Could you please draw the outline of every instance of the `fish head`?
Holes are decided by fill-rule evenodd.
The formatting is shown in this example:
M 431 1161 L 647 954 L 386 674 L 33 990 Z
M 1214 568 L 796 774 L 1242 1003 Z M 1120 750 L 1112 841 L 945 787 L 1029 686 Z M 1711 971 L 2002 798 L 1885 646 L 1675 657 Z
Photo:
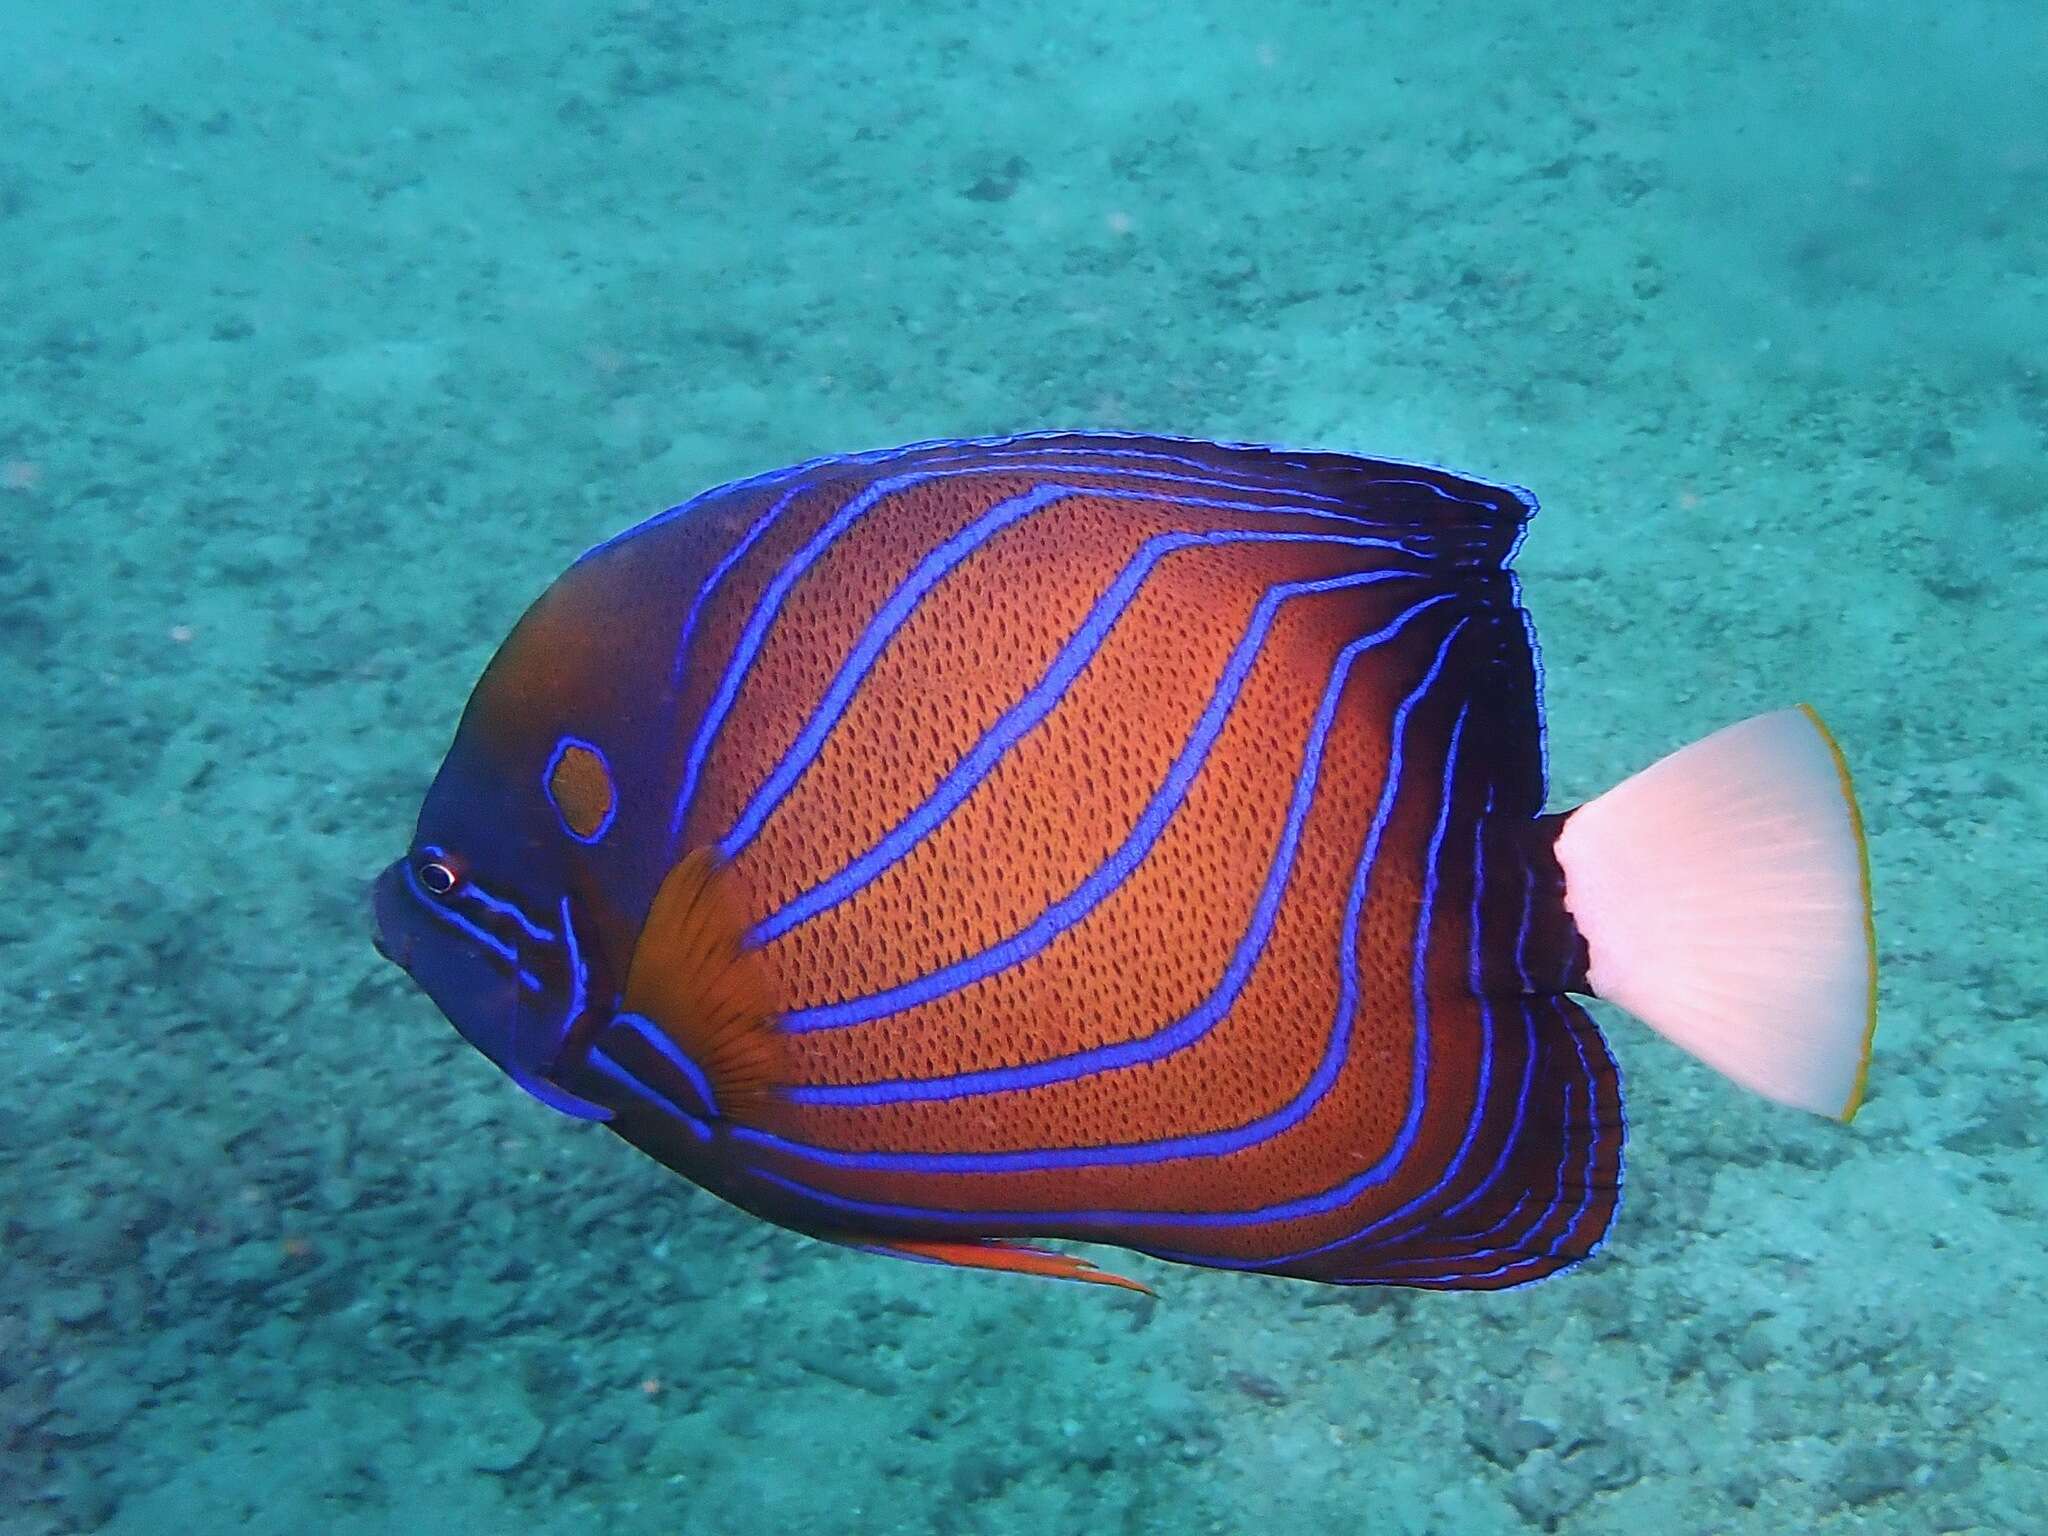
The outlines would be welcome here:
M 631 955 L 630 936 L 611 932 L 620 852 L 634 841 L 633 828 L 615 828 L 620 791 L 599 722 L 619 718 L 623 705 L 605 686 L 618 672 L 593 637 L 604 632 L 553 590 L 522 620 L 482 676 L 424 802 L 408 850 L 378 876 L 373 895 L 375 945 L 427 994 L 463 1037 L 534 1096 L 564 1112 L 591 1119 L 609 1116 L 555 1080 L 568 1066 L 575 1042 L 610 1015 L 618 998 L 607 954 Z
M 406 972 L 468 1042 L 542 1102 L 580 1118 L 606 1118 L 606 1113 L 551 1080 L 577 1026 L 608 991 L 571 894 L 577 878 L 556 837 L 514 832 L 520 818 L 503 816 L 502 787 L 466 773 L 460 750 L 451 753 L 427 798 L 410 848 L 381 873 L 373 887 L 374 943 L 379 952 Z

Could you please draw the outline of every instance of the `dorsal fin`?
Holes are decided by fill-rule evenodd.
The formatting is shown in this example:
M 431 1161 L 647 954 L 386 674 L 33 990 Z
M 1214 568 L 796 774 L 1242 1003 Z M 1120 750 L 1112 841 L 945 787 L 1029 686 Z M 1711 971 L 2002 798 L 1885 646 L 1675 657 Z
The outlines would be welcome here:
M 777 1038 L 772 1025 L 778 1011 L 771 975 L 760 953 L 744 944 L 744 924 L 729 873 L 708 847 L 686 854 L 665 879 L 649 911 L 633 953 L 622 1001 L 623 1011 L 651 1021 L 705 1075 L 719 1116 L 746 1120 L 780 1081 Z

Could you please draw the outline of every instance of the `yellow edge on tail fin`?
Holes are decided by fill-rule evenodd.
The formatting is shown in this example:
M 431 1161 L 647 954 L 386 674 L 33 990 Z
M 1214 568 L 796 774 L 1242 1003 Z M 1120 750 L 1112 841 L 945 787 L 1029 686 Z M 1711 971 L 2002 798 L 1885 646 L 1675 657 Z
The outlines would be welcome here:
M 1878 964 L 1868 840 L 1847 761 L 1835 737 L 1812 706 L 1801 702 L 1799 708 L 1819 734 L 1832 756 L 1858 851 L 1866 944 L 1868 983 L 1867 1019 L 1860 1062 L 1848 1101 L 1838 1117 L 1845 1123 L 1852 1121 L 1863 1100 L 1874 1047 L 1878 997 Z

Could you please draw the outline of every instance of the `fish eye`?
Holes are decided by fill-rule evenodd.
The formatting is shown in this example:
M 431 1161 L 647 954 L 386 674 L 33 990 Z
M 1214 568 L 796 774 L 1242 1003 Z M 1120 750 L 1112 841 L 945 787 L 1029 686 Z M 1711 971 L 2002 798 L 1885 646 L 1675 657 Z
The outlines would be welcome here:
M 459 877 L 455 869 L 447 862 L 438 858 L 429 857 L 421 860 L 415 868 L 415 874 L 421 886 L 430 894 L 436 896 L 445 896 L 452 892 L 459 882 Z

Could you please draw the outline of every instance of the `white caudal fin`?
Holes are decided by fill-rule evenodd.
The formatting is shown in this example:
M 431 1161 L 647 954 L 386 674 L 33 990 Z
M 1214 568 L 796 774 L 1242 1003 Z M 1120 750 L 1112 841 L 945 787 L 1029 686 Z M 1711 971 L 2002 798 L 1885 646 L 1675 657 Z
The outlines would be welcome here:
M 1847 1120 L 1860 1103 L 1875 1023 L 1876 965 L 1864 836 L 1845 763 L 1814 711 L 1802 706 L 1741 721 L 1670 755 L 1568 815 L 1556 841 L 1567 905 L 1588 947 L 1591 987 L 1699 1059 L 1767 1098 Z

